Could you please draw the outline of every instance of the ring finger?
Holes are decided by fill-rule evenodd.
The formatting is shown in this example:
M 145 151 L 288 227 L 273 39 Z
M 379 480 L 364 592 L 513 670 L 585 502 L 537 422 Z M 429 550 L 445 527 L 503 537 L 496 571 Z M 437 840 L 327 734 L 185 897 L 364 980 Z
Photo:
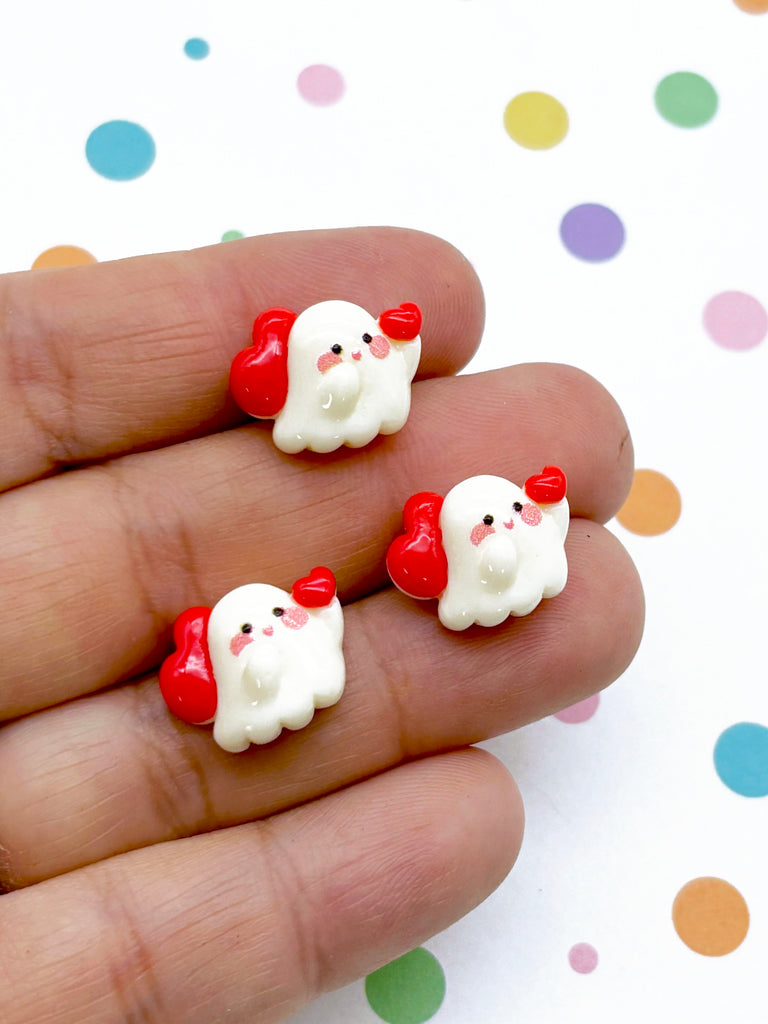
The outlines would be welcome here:
M 642 626 L 642 595 L 635 571 L 623 548 L 607 530 L 585 520 L 573 520 L 568 538 L 569 580 L 564 592 L 529 615 L 490 630 L 477 627 L 456 635 L 439 626 L 433 609 L 389 589 L 349 605 L 346 611 L 347 690 L 337 707 L 318 712 L 309 727 L 238 756 L 220 751 L 206 729 L 185 726 L 166 711 L 154 678 L 129 684 L 9 723 L 0 734 L 0 777 L 16 777 L 18 784 L 0 789 L 0 846 L 5 852 L 2 870 L 6 887 L 21 886 L 127 849 L 227 826 L 291 807 L 416 757 L 470 743 L 516 727 L 583 698 L 614 680 L 634 655 Z

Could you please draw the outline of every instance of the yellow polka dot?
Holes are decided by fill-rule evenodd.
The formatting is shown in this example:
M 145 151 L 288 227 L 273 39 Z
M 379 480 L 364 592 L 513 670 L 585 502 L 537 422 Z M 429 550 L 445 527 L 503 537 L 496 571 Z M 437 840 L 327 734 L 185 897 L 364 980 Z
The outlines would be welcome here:
M 617 519 L 627 530 L 640 535 L 653 536 L 666 532 L 674 526 L 680 517 L 681 509 L 681 498 L 677 487 L 662 473 L 649 469 L 639 469 L 635 471 L 633 483 L 627 500 L 617 515 Z
M 65 267 L 81 265 L 97 262 L 94 256 L 80 247 L 69 245 L 59 245 L 48 249 L 41 253 L 32 264 L 32 269 L 41 269 L 59 267 Z
M 733 951 L 745 940 L 749 926 L 749 912 L 745 901 L 737 889 L 722 879 L 710 877 L 702 877 L 689 882 L 679 892 L 674 900 L 672 914 L 674 926 L 681 940 L 694 951 L 706 956 L 722 956 Z
M 738 8 L 747 13 L 764 13 L 768 12 L 768 0 L 734 0 L 734 2 Z
M 504 125 L 507 132 L 514 141 L 527 148 L 540 150 L 551 148 L 560 143 L 567 133 L 569 125 L 568 114 L 560 102 L 549 94 L 533 91 L 519 94 L 508 103 L 504 113 Z

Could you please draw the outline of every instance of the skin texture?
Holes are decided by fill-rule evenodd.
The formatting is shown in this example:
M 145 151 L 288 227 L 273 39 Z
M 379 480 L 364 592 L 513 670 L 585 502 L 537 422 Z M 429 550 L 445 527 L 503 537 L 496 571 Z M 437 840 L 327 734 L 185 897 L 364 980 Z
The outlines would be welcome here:
M 498 760 L 468 745 L 547 715 L 608 685 L 631 661 L 642 631 L 643 597 L 634 567 L 616 539 L 601 526 L 621 506 L 632 477 L 632 447 L 622 414 L 598 382 L 573 368 L 536 364 L 453 378 L 480 344 L 483 297 L 472 268 L 454 248 L 431 236 L 394 229 L 353 229 L 247 239 L 196 251 L 0 278 L 0 422 L 5 444 L 0 470 L 0 644 L 0 779 L 0 851 L 1 1020 L 6 1024 L 279 1021 L 323 991 L 344 984 L 413 947 L 484 899 L 511 869 L 522 839 L 523 811 L 514 783 Z M 170 649 L 174 616 L 250 581 L 286 588 L 319 562 L 333 568 L 345 608 L 346 690 L 338 706 L 317 712 L 309 727 L 237 756 L 217 748 L 208 729 L 188 726 L 169 715 L 157 689 L 156 668 Z M 333 296 L 377 310 L 414 300 L 424 312 L 422 359 L 405 428 L 358 451 L 287 457 L 271 445 L 271 422 L 247 422 L 226 393 L 229 365 L 261 308 L 279 305 L 298 310 Z M 383 554 L 401 526 L 401 505 L 417 489 L 440 492 L 478 471 L 521 481 L 548 463 L 564 467 L 573 519 L 566 544 L 570 578 L 564 592 L 526 617 L 457 634 L 440 627 L 433 602 L 415 602 L 387 585 Z

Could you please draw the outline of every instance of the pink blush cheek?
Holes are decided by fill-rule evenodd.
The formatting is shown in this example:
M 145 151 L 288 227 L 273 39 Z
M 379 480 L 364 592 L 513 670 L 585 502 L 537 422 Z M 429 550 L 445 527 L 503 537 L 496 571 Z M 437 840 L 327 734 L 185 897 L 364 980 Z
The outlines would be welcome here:
M 495 532 L 494 528 L 484 523 L 478 523 L 472 530 L 470 536 L 470 541 L 474 546 L 478 546 L 485 538 Z
M 317 368 L 320 373 L 324 373 L 332 367 L 341 363 L 342 361 L 341 356 L 332 352 L 324 352 L 319 357 L 316 364 Z
M 231 653 L 236 657 L 237 657 L 248 644 L 252 642 L 252 636 L 249 634 L 238 633 L 231 639 L 229 647 Z
M 298 607 L 290 607 L 285 609 L 284 613 L 280 618 L 280 622 L 289 629 L 297 630 L 306 625 L 309 620 L 309 614 L 305 609 Z
M 523 506 L 521 514 L 522 521 L 528 525 L 533 526 L 537 526 L 541 524 L 543 516 L 540 510 L 536 505 L 529 503 Z
M 390 344 L 387 338 L 382 335 L 378 335 L 373 337 L 368 347 L 371 353 L 375 358 L 382 359 L 386 358 L 390 350 Z

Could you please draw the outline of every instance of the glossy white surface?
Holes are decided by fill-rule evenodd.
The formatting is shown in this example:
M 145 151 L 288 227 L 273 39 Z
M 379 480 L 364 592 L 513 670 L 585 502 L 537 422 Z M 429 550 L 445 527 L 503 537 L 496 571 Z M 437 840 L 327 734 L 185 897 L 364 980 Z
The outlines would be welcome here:
M 360 306 L 342 300 L 330 300 L 311 306 L 299 315 L 290 331 L 288 349 L 288 395 L 282 410 L 276 415 L 273 436 L 276 446 L 289 454 L 308 449 L 317 452 L 331 452 L 344 445 L 355 448 L 364 446 L 380 433 L 393 434 L 406 423 L 410 407 L 410 385 L 418 365 L 421 347 L 420 337 L 407 341 L 396 341 L 386 338 L 376 319 Z M 363 341 L 364 333 L 373 339 L 369 344 Z M 333 353 L 333 346 L 341 346 L 341 352 Z
M 214 607 L 209 621 L 207 638 L 218 698 L 213 734 L 216 741 L 225 751 L 238 752 L 247 749 L 250 743 L 263 744 L 275 739 L 283 729 L 300 729 L 311 721 L 315 708 L 327 707 L 339 701 L 345 682 L 345 668 L 342 650 L 343 618 L 341 606 L 336 597 L 327 607 L 306 609 L 296 605 L 285 590 L 266 584 L 249 584 L 231 591 Z M 241 630 L 246 623 L 253 627 L 247 634 Z M 276 608 L 285 610 L 279 617 L 273 613 Z
M 501 477 L 484 475 L 466 479 L 452 489 L 446 497 L 441 511 L 440 522 L 448 565 L 448 585 L 439 600 L 438 611 L 441 622 L 449 629 L 462 630 L 473 624 L 493 626 L 503 622 L 509 615 L 520 616 L 530 613 L 543 598 L 550 598 L 561 592 L 567 580 L 567 563 L 563 545 L 569 522 L 568 502 L 566 498 L 554 505 L 539 505 L 529 499 L 522 488 Z M 491 516 L 494 521 L 489 525 L 483 521 Z

